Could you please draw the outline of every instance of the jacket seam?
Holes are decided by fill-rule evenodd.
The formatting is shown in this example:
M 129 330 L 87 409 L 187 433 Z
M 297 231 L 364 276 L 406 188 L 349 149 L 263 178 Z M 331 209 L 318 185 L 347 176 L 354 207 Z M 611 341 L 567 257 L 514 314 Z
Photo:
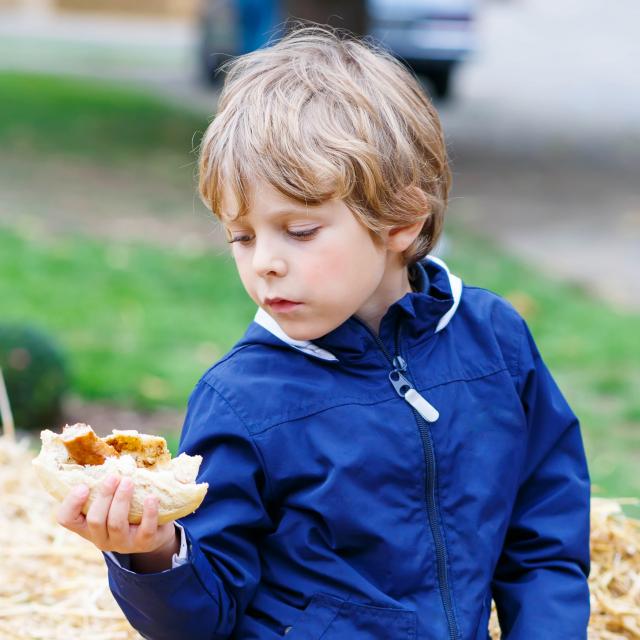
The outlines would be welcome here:
M 325 407 L 319 409 L 311 412 L 291 417 L 284 418 L 264 428 L 252 432 L 242 420 L 227 399 L 221 396 L 230 407 L 234 413 L 243 424 L 250 437 L 260 436 L 274 428 L 287 423 L 306 419 L 340 407 L 351 405 L 364 406 L 375 406 L 395 399 L 399 396 L 390 393 L 388 396 L 375 402 L 368 402 L 358 398 L 347 398 L 345 401 Z M 454 383 L 463 382 L 471 382 L 493 376 L 508 370 L 506 366 L 488 373 L 471 377 L 463 377 L 432 385 L 422 386 L 415 387 L 419 391 L 427 391 Z
M 206 379 L 209 373 L 215 369 L 222 364 L 231 359 L 237 354 L 245 349 L 246 349 L 256 345 L 249 343 L 232 349 L 232 350 L 208 368 L 202 376 L 202 380 L 214 389 L 215 389 Z
M 520 327 L 521 331 L 520 336 L 518 342 L 518 347 L 515 360 L 515 377 L 519 379 L 521 372 L 521 359 L 523 343 L 526 338 L 524 332 L 522 332 L 524 322 L 522 319 Z
M 254 440 L 253 435 L 243 420 L 225 396 L 222 395 L 219 390 L 215 388 L 212 384 L 205 380 L 203 382 L 216 394 L 218 395 L 231 411 L 245 430 L 249 441 L 260 462 L 261 467 L 265 477 L 267 485 L 267 495 L 270 501 L 273 499 L 274 494 L 273 487 L 273 483 L 268 471 L 266 463 L 262 453 Z
M 336 408 L 350 405 L 367 406 L 375 406 L 393 400 L 396 396 L 389 395 L 389 397 L 373 402 L 369 402 L 349 400 L 347 401 L 319 409 L 310 413 L 295 417 L 282 420 L 256 432 L 253 434 L 254 436 L 261 435 L 274 428 L 287 423 L 306 419 Z
M 487 288 L 473 285 L 465 285 L 465 289 L 470 289 L 488 293 L 494 296 L 505 304 L 517 317 L 519 321 L 520 329 L 518 333 L 520 337 L 517 343 L 517 352 L 513 363 L 516 369 L 514 373 L 510 372 L 512 376 L 518 378 L 520 374 L 520 366 L 521 362 L 520 360 L 522 349 L 522 342 L 525 335 L 521 332 L 522 326 L 525 322 L 525 321 L 508 299 Z
M 489 377 L 493 376 L 505 371 L 508 371 L 508 367 L 504 366 L 495 370 L 491 372 L 480 375 L 469 377 L 464 377 L 452 379 L 447 381 L 431 385 L 416 387 L 420 391 L 426 391 L 440 387 L 446 386 L 453 383 L 464 382 L 470 382 L 483 379 Z

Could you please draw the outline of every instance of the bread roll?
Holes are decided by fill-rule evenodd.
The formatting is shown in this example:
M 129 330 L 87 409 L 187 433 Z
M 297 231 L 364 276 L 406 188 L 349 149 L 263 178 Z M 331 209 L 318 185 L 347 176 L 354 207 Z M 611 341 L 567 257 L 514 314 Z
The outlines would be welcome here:
M 115 430 L 104 439 L 98 438 L 88 425 L 79 424 L 65 427 L 61 435 L 48 430 L 41 431 L 42 449 L 33 462 L 36 472 L 45 489 L 55 498 L 62 501 L 76 485 L 85 484 L 91 491 L 82 511 L 86 514 L 101 484 L 109 475 L 128 476 L 132 479 L 134 488 L 129 515 L 129 524 L 140 524 L 142 516 L 144 499 L 149 494 L 157 495 L 159 501 L 158 524 L 163 524 L 185 516 L 197 509 L 203 500 L 208 488 L 208 483 L 196 483 L 196 477 L 202 460 L 202 456 L 191 456 L 183 453 L 171 460 L 164 438 L 139 433 L 133 430 L 121 431 Z M 97 464 L 81 464 L 87 460 L 94 461 L 101 458 L 104 462 Z

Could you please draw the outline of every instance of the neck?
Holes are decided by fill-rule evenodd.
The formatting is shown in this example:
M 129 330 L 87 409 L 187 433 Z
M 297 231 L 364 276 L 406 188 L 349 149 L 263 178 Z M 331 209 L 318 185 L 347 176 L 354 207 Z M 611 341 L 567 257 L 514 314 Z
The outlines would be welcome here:
M 375 334 L 378 334 L 381 321 L 390 306 L 400 299 L 407 293 L 412 291 L 409 280 L 408 269 L 406 266 L 395 265 L 387 268 L 379 285 L 375 292 L 367 301 L 356 313 L 356 317 L 366 324 Z

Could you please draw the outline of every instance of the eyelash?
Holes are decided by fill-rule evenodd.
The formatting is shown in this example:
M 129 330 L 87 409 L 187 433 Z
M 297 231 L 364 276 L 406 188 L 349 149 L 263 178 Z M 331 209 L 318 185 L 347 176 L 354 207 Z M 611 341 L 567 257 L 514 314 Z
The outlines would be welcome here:
M 287 231 L 287 234 L 291 237 L 298 239 L 304 239 L 309 238 L 315 235 L 318 231 L 319 227 L 311 229 L 296 232 L 292 231 Z M 228 240 L 229 244 L 238 242 L 243 244 L 247 243 L 251 241 L 251 237 L 247 235 L 243 235 Z

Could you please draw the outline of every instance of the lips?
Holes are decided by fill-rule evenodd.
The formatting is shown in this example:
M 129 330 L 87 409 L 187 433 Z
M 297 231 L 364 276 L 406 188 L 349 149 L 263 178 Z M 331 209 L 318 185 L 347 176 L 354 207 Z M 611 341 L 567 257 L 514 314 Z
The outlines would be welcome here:
M 281 298 L 266 298 L 265 301 L 265 305 L 271 309 L 277 312 L 285 312 L 290 311 L 301 305 L 302 303 Z

